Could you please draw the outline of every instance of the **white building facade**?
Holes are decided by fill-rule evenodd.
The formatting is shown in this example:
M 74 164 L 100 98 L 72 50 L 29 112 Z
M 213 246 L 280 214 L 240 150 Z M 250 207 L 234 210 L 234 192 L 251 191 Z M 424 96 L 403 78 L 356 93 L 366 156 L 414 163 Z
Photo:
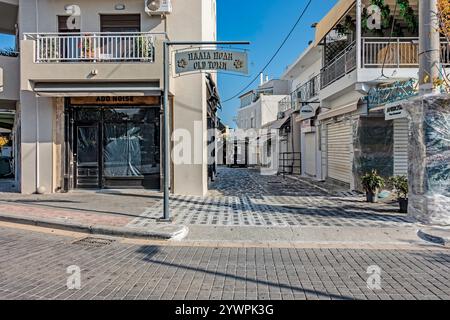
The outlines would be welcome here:
M 301 141 L 302 145 L 302 174 L 320 180 L 330 180 L 344 185 L 353 190 L 361 190 L 360 176 L 374 168 L 384 177 L 408 174 L 408 155 L 407 148 L 409 127 L 405 112 L 400 110 L 401 101 L 412 97 L 417 93 L 418 63 L 418 0 L 409 0 L 409 9 L 405 11 L 397 10 L 396 15 L 388 27 L 385 20 L 380 29 L 369 29 L 367 22 L 370 15 L 366 9 L 373 3 L 367 0 L 340 0 L 316 26 L 316 39 L 287 70 L 281 78 L 292 81 L 292 94 L 279 104 L 285 104 L 290 98 L 292 108 L 298 108 L 300 114 L 297 119 L 302 123 Z M 449 45 L 446 39 L 441 39 L 442 70 L 447 73 L 450 65 Z M 318 104 L 304 104 L 304 111 L 313 116 L 305 121 L 300 108 L 291 102 L 300 96 L 302 102 L 318 102 Z M 318 88 L 311 94 L 296 94 L 302 84 L 307 88 Z M 393 15 L 397 0 L 388 0 L 384 4 Z M 394 20 L 394 33 L 390 34 Z
M 0 93 L 0 103 L 15 109 L 17 125 L 13 129 L 17 131 L 16 180 L 21 193 L 68 191 L 81 188 L 131 188 L 160 189 L 162 175 L 162 135 L 163 41 L 214 41 L 216 37 L 216 0 L 179 0 L 163 1 L 164 6 L 152 13 L 145 0 L 132 0 L 121 3 L 107 0 L 79 0 L 75 6 L 59 0 L 1 0 L 0 5 L 1 31 L 17 35 L 19 57 L 0 57 L 0 77 L 6 88 Z M 178 194 L 205 195 L 208 189 L 208 170 L 207 129 L 211 120 L 209 80 L 205 74 L 199 73 L 177 77 L 171 69 L 171 124 L 171 130 L 185 130 L 192 138 L 191 148 L 192 160 L 187 163 L 171 163 L 171 191 Z

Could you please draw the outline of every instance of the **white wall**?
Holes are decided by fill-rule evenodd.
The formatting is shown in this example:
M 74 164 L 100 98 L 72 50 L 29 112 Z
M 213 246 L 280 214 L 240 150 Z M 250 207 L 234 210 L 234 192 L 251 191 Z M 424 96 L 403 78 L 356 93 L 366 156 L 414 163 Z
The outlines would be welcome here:
M 216 32 L 215 0 L 173 0 L 173 12 L 167 16 L 167 30 L 160 16 L 149 17 L 144 11 L 144 0 L 128 0 L 124 3 L 127 10 L 117 11 L 113 9 L 116 3 L 108 0 L 77 0 L 81 10 L 81 32 L 95 32 L 100 31 L 100 14 L 114 14 L 141 13 L 141 31 L 162 32 L 167 31 L 171 40 L 199 41 L 204 40 L 215 40 Z M 205 195 L 207 191 L 206 110 L 206 80 L 204 74 L 194 74 L 171 79 L 171 92 L 174 96 L 174 115 L 173 120 L 174 128 L 180 128 L 188 130 L 195 141 L 192 145 L 191 152 L 200 158 L 199 164 L 174 165 L 174 192 L 179 194 L 200 195 Z M 32 92 L 22 90 L 21 95 L 22 121 L 22 193 L 30 193 L 35 191 L 36 181 L 36 104 L 38 101 L 40 129 L 39 134 L 40 145 L 39 170 L 40 182 L 49 192 L 54 191 L 53 180 L 53 169 L 55 165 L 53 158 L 53 141 L 52 132 L 54 125 L 55 112 L 52 98 L 36 98 Z M 64 7 L 69 3 L 63 0 L 20 0 L 19 13 L 19 23 L 21 33 L 45 32 L 57 32 L 57 15 L 65 15 Z M 199 134 L 195 135 L 196 127 L 197 123 L 199 130 Z M 50 63 L 47 68 L 53 68 Z M 161 60 L 155 62 L 163 64 Z

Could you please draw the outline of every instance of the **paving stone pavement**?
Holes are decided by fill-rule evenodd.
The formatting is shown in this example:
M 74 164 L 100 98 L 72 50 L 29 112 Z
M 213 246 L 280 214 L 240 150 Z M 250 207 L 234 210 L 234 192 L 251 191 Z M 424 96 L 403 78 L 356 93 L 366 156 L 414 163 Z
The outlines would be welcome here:
M 450 299 L 450 253 L 444 249 L 408 250 L 319 249 L 273 248 L 193 247 L 126 244 L 119 241 L 98 248 L 74 243 L 74 238 L 0 227 L 0 299 L 191 299 L 349 299 Z M 71 290 L 67 289 L 67 267 L 77 265 L 81 270 L 81 290 Z M 367 287 L 367 268 L 372 265 L 381 267 L 380 290 L 372 290 Z
M 280 176 L 262 176 L 257 170 L 220 167 L 218 180 L 212 185 L 210 194 L 206 197 L 183 196 L 175 195 L 171 197 L 171 213 L 175 223 L 190 225 L 245 226 L 271 226 L 275 227 L 296 226 L 325 226 L 394 227 L 408 225 L 412 222 L 405 215 L 397 213 L 397 204 L 369 204 L 365 202 L 362 196 L 336 189 L 329 193 L 306 183 Z M 134 226 L 145 227 L 160 216 L 163 209 L 163 201 L 156 202 L 139 217 L 132 220 L 128 226 Z

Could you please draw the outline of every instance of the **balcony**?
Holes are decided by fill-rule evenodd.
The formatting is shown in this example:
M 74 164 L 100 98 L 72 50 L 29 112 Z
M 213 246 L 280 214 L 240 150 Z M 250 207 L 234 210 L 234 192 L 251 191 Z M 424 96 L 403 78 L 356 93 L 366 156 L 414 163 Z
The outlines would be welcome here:
M 356 69 L 356 42 L 353 42 L 347 47 L 324 67 L 321 72 L 321 87 L 322 89 L 328 86 L 337 80 Z
M 279 101 L 279 112 L 285 112 L 290 109 L 294 109 L 300 106 L 301 102 L 306 102 L 312 99 L 317 96 L 318 96 L 320 88 L 320 75 L 316 75 L 305 83 L 299 86 L 289 95 Z
M 55 63 L 88 62 L 96 63 L 107 62 L 154 62 L 154 36 L 149 33 L 88 33 L 84 34 L 74 33 L 48 33 L 44 34 L 26 34 L 26 39 L 36 41 L 35 63 Z
M 417 37 L 383 38 L 366 37 L 361 39 L 362 50 L 361 55 L 361 60 L 362 68 L 366 69 L 383 68 L 392 68 L 396 69 L 419 68 L 419 42 Z M 353 42 L 325 66 L 321 72 L 321 89 L 325 88 L 336 81 L 355 70 L 357 66 L 357 59 L 356 42 Z M 446 39 L 441 39 L 441 63 L 444 68 L 450 67 L 450 44 Z
M 394 38 L 390 40 L 383 38 L 362 38 L 362 62 L 363 68 L 380 68 L 384 66 L 387 68 L 419 68 L 419 37 L 412 37 L 408 38 L 404 37 L 402 38 Z M 441 62 L 444 67 L 450 66 L 450 49 L 448 41 L 441 39 Z
M 147 83 L 152 82 L 161 82 L 163 72 L 162 45 L 166 35 L 151 33 L 102 33 L 90 32 L 88 33 L 34 33 L 25 34 L 24 40 L 21 41 L 21 50 L 22 90 L 32 90 L 36 83 L 79 83 L 84 82 L 105 83 L 120 82 L 124 83 L 131 82 Z

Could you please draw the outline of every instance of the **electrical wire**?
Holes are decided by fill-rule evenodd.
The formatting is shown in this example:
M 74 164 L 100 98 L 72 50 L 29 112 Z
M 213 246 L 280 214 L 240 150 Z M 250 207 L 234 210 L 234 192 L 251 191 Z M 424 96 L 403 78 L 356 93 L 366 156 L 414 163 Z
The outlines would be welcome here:
M 266 64 L 250 83 L 241 90 L 236 94 L 230 98 L 223 101 L 222 103 L 225 103 L 230 101 L 234 99 L 244 92 L 258 79 L 260 74 L 264 72 L 267 68 L 273 61 L 284 46 L 289 39 L 292 34 L 297 26 L 300 22 L 308 9 L 312 2 L 312 0 L 309 0 L 307 4 L 298 18 L 296 22 L 291 29 L 279 47 L 270 59 Z
M 393 37 L 394 30 L 395 26 L 396 18 L 395 18 L 397 11 L 398 6 L 398 2 L 396 0 L 395 4 L 392 22 L 391 29 L 391 30 L 388 43 L 390 44 Z M 385 54 L 381 71 L 381 78 L 384 77 L 387 79 L 391 78 L 387 76 L 384 73 L 387 57 L 388 53 L 390 50 L 390 45 L 388 45 L 388 51 L 387 49 Z M 399 60 L 399 57 L 398 58 Z

